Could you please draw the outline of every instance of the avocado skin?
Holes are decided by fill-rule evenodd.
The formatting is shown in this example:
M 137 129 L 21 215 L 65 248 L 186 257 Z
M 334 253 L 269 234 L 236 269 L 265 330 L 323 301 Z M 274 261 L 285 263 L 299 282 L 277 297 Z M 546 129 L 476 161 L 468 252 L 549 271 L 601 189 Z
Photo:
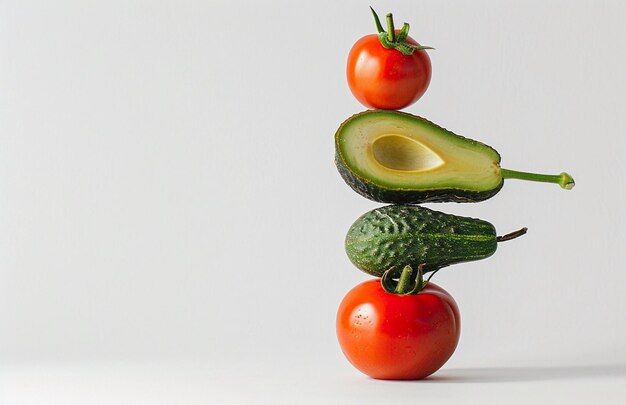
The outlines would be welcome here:
M 419 206 L 399 205 L 389 205 L 369 211 L 354 222 L 346 235 L 345 244 L 346 253 L 353 264 L 361 270 L 378 278 L 389 268 L 410 265 L 415 268 L 424 263 L 423 272 L 430 272 L 455 263 L 477 260 L 491 256 L 497 249 L 496 231 L 493 225 L 484 220 L 447 214 Z
M 434 202 L 455 202 L 460 203 L 484 201 L 492 197 L 500 191 L 504 183 L 503 179 L 496 188 L 480 192 L 449 188 L 417 190 L 397 189 L 390 189 L 381 187 L 366 179 L 360 177 L 355 174 L 345 166 L 338 153 L 335 154 L 335 163 L 339 173 L 347 185 L 359 194 L 369 199 L 377 202 L 397 204 L 416 204 Z

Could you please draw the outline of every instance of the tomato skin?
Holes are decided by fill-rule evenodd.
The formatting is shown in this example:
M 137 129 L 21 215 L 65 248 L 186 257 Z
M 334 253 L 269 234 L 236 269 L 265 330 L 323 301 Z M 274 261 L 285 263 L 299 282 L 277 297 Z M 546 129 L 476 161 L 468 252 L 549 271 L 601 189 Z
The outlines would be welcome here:
M 377 109 L 399 110 L 412 104 L 424 94 L 430 82 L 431 76 L 431 64 L 429 56 L 425 50 L 415 50 L 412 55 L 404 55 L 400 51 L 383 47 L 377 35 L 371 34 L 362 38 L 355 43 L 349 53 L 346 72 L 348 84 L 353 94 L 357 100 L 367 107 Z M 420 45 L 410 37 L 406 37 L 405 42 Z
M 458 343 L 460 335 L 460 319 L 458 307 L 452 296 L 439 286 L 430 283 L 416 295 L 398 295 L 385 292 L 377 278 L 357 285 L 345 296 L 338 309 L 336 325 L 338 339 L 343 352 L 349 361 L 364 374 L 376 379 L 412 380 L 425 378 L 439 369 L 452 355 Z

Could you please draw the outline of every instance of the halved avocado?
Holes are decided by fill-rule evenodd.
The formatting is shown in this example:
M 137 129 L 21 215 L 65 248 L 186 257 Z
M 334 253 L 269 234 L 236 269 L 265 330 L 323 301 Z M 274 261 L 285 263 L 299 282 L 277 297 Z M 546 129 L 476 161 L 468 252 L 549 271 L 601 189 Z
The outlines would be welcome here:
M 503 179 L 507 177 L 558 183 L 564 188 L 572 188 L 574 183 L 570 176 L 564 173 L 560 175 L 543 175 L 500 169 L 500 156 L 496 150 L 480 142 L 457 135 L 423 118 L 402 112 L 382 110 L 368 110 L 351 117 L 340 126 L 335 136 L 336 164 L 343 179 L 358 193 L 370 199 L 381 202 L 403 204 L 430 202 L 476 202 L 490 198 L 500 190 L 503 184 Z

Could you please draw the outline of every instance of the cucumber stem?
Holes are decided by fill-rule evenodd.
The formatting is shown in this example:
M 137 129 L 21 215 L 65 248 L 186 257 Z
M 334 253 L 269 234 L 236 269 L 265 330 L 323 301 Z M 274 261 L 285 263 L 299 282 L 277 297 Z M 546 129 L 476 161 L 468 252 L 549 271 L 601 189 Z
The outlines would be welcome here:
M 497 236 L 496 238 L 496 242 L 502 242 L 514 239 L 523 235 L 527 233 L 527 227 L 525 227 L 521 229 L 501 236 Z
M 554 183 L 559 184 L 561 188 L 568 190 L 572 189 L 575 184 L 574 179 L 567 173 L 563 172 L 558 175 L 550 175 L 533 173 L 511 170 L 506 169 L 502 168 L 501 173 L 503 179 L 517 179 L 541 182 Z

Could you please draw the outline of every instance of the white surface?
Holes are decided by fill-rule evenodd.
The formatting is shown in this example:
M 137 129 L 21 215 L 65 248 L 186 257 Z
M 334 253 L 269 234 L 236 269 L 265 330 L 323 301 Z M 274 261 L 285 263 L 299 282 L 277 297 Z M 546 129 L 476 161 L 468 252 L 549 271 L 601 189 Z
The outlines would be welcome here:
M 350 370 L 316 364 L 308 368 L 295 364 L 287 365 L 276 363 L 261 365 L 249 363 L 233 367 L 145 366 L 76 366 L 31 368 L 15 367 L 6 372 L 0 370 L 0 401 L 4 404 L 18 405 L 27 404 L 65 405 L 82 404 L 98 405 L 177 404 L 192 405 L 201 404 L 389 404 L 411 402 L 423 402 L 438 404 L 540 404 L 573 405 L 595 403 L 610 405 L 622 405 L 626 397 L 626 366 L 522 367 L 510 367 L 445 369 L 429 380 L 395 382 L 368 379 Z
M 367 277 L 352 267 L 343 250 L 344 233 L 358 216 L 377 205 L 355 194 L 342 182 L 333 165 L 333 134 L 342 120 L 363 109 L 351 96 L 344 79 L 345 58 L 354 40 L 374 30 L 367 2 L 154 2 L 0 1 L 0 362 L 4 403 L 48 403 L 83 399 L 94 391 L 113 401 L 136 395 L 148 402 L 181 395 L 189 400 L 229 396 L 241 381 L 268 395 L 290 396 L 299 390 L 330 399 L 378 398 L 413 390 L 436 397 L 474 391 L 478 398 L 555 398 L 560 392 L 573 398 L 593 398 L 605 389 L 623 396 L 626 355 L 625 289 L 626 107 L 625 5 L 622 1 L 444 2 L 434 1 L 371 3 L 382 14 L 393 10 L 397 24 L 409 20 L 413 38 L 432 46 L 433 80 L 423 99 L 408 109 L 463 135 L 483 141 L 499 150 L 506 168 L 554 173 L 569 171 L 578 184 L 570 193 L 553 186 L 509 180 L 498 196 L 479 204 L 430 204 L 433 209 L 490 220 L 502 234 L 528 225 L 529 235 L 501 246 L 493 257 L 441 271 L 435 278 L 458 300 L 463 321 L 462 340 L 441 379 L 424 384 L 390 384 L 363 379 L 343 360 L 334 335 L 334 313 L 345 292 Z M 219 364 L 251 364 L 244 374 L 223 371 Z M 293 372 L 271 368 L 280 359 L 297 364 Z M 137 364 L 119 372 L 106 364 Z M 140 372 L 158 364 L 154 379 Z M 171 376 L 166 364 L 184 364 Z

